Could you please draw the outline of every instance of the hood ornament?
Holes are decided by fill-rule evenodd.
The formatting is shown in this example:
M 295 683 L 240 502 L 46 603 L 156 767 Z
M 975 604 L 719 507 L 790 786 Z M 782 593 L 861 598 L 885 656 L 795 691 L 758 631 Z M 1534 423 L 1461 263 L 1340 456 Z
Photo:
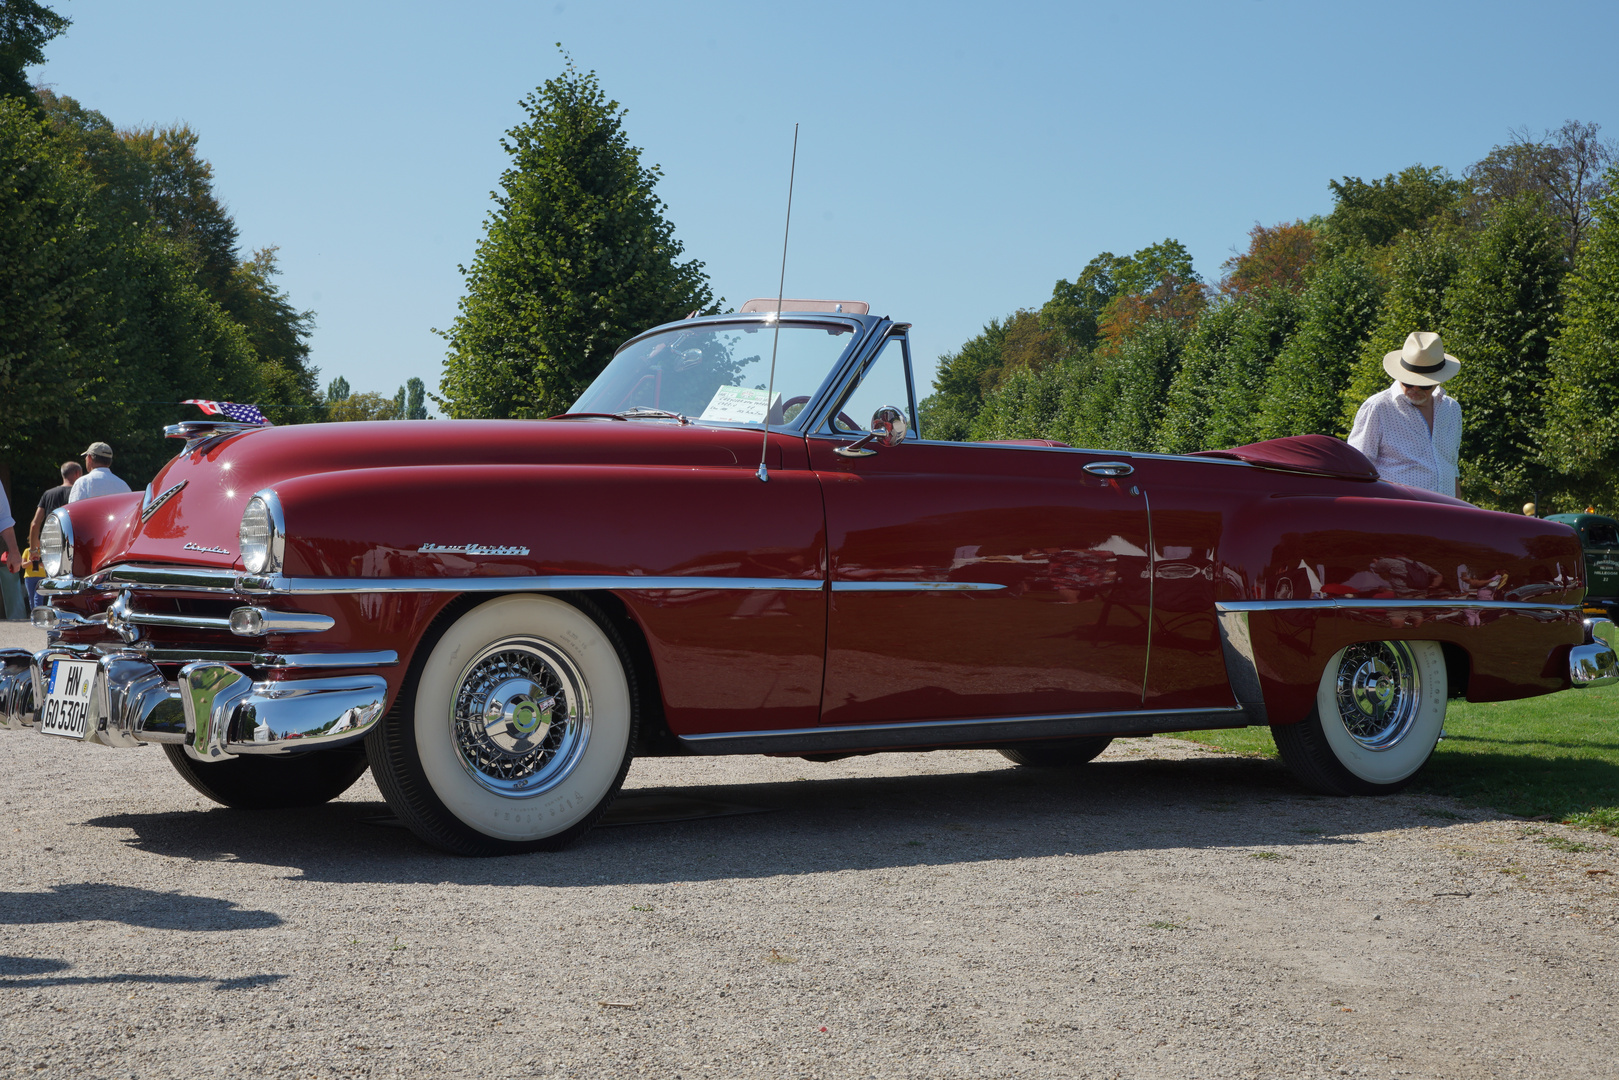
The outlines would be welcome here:
M 146 498 L 140 514 L 140 520 L 143 524 L 161 507 L 188 484 L 188 480 L 182 480 L 177 484 L 167 489 L 153 498 L 151 485 L 147 485 Z

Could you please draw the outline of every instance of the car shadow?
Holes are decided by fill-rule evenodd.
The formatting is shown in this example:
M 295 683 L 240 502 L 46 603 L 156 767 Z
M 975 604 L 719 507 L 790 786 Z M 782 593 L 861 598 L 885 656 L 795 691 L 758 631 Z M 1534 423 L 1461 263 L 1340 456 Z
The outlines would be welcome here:
M 56 885 L 39 892 L 0 892 L 0 925 L 32 925 L 86 921 L 109 921 L 149 929 L 202 931 L 264 929 L 281 925 L 283 919 L 271 912 L 239 908 L 228 900 L 98 882 Z
M 1185 759 L 1105 759 L 1075 770 L 1014 769 L 1001 766 L 947 773 L 636 788 L 634 792 L 770 810 L 757 813 L 594 830 L 566 851 L 491 859 L 462 859 L 431 850 L 403 828 L 384 828 L 390 814 L 380 801 L 349 800 L 310 809 L 251 813 L 220 808 L 164 813 L 125 812 L 91 819 L 88 826 L 128 831 L 131 847 L 167 857 L 211 861 L 227 856 L 241 862 L 293 868 L 298 879 L 339 883 L 455 883 L 584 887 L 807 875 L 834 871 L 948 865 L 1124 851 L 1357 843 L 1357 834 L 1434 823 L 1426 797 L 1401 795 L 1382 799 L 1332 799 L 1306 794 L 1277 762 L 1233 756 Z

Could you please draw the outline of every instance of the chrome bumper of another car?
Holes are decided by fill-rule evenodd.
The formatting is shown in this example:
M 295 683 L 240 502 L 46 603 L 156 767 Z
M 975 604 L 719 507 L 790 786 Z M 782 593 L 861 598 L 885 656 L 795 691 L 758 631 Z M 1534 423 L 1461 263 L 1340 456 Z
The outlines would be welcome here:
M 1584 622 L 1587 643 L 1573 648 L 1569 657 L 1570 677 L 1574 687 L 1585 688 L 1619 683 L 1619 627 L 1606 618 L 1586 618 Z
M 65 659 L 94 661 L 97 665 L 91 695 L 91 722 L 85 741 L 111 747 L 129 747 L 151 742 L 182 743 L 191 757 L 207 761 L 245 754 L 284 754 L 331 747 L 360 740 L 385 712 L 388 686 L 381 676 L 366 674 L 256 681 L 224 662 L 201 660 L 183 665 L 175 682 L 168 681 L 154 663 L 138 653 L 85 647 L 52 646 L 34 655 L 18 649 L 0 650 L 0 726 L 16 729 L 34 727 L 45 692 L 49 664 Z

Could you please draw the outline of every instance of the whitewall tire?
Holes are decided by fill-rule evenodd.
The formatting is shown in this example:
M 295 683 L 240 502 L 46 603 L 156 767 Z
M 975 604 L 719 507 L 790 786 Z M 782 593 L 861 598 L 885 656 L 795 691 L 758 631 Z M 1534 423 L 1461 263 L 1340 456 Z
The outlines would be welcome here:
M 1338 651 L 1327 663 L 1318 686 L 1314 711 L 1300 723 L 1274 726 L 1272 732 L 1283 760 L 1307 787 L 1326 794 L 1387 794 L 1403 789 L 1430 758 L 1443 728 L 1448 692 L 1447 672 L 1442 648 L 1437 642 L 1417 641 L 1360 642 Z
M 400 704 L 378 728 L 368 745 L 379 787 L 398 816 L 426 842 L 461 855 L 492 855 L 561 848 L 583 833 L 604 813 L 621 786 L 632 755 L 638 719 L 636 677 L 621 638 L 605 615 L 586 600 L 571 604 L 550 596 L 524 594 L 501 597 L 476 606 L 455 619 L 430 646 Z

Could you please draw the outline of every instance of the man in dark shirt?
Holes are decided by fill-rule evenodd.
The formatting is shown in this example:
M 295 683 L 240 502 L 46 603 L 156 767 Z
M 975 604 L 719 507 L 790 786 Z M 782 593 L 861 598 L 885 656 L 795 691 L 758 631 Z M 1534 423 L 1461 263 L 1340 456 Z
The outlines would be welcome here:
M 73 484 L 83 473 L 83 467 L 75 461 L 62 463 L 60 471 L 63 483 L 46 491 L 41 497 L 29 530 L 30 567 L 38 570 L 40 553 L 40 532 L 46 517 L 53 510 L 66 505 Z

